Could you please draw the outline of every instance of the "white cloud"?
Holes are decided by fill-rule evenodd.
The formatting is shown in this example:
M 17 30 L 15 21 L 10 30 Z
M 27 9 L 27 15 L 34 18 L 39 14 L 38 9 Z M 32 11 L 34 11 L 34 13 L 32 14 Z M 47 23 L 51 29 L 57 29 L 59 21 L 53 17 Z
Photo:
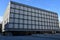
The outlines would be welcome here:
M 0 24 L 2 22 L 3 18 L 4 17 L 0 16 Z

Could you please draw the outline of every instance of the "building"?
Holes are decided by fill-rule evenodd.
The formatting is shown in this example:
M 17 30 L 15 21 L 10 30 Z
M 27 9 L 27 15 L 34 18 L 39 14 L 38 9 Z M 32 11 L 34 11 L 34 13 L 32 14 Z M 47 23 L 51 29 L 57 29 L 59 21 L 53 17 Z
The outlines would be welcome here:
M 57 13 L 46 10 L 39 8 L 34 7 L 23 4 L 11 1 L 10 1 L 5 12 L 3 19 L 3 23 L 2 26 L 3 24 L 2 31 L 3 32 L 9 32 L 16 33 L 17 31 L 17 33 L 21 32 L 21 34 L 24 32 L 29 32 L 27 31 L 31 32 L 43 30 L 51 30 L 58 29 L 59 28 L 59 24 L 58 21 L 59 23 L 58 18 L 58 14 Z
M 59 23 L 59 29 L 60 27 L 60 21 Z
M 2 31 L 2 24 L 0 24 L 0 34 Z

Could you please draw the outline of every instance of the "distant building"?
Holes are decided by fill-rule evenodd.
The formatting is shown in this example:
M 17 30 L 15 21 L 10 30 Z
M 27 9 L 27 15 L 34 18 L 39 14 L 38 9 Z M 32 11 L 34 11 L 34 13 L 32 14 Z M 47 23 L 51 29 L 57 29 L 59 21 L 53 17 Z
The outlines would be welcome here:
M 46 29 L 48 30 L 49 28 L 49 30 L 58 29 L 59 28 L 59 24 L 58 21 L 59 23 L 58 18 L 58 14 L 57 13 L 46 10 L 34 7 L 23 4 L 11 1 L 10 2 L 8 5 L 3 18 L 3 24 L 2 31 L 5 32 L 17 32 L 17 33 L 21 31 L 38 31 Z
M 2 24 L 0 24 L 0 34 L 2 31 Z
M 59 23 L 59 29 L 60 27 L 60 21 Z

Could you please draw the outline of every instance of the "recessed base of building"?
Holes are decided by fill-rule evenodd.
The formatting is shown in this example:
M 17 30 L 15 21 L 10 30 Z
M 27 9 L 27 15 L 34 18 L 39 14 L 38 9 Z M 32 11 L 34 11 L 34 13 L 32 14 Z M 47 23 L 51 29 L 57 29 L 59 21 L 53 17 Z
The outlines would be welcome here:
M 26 36 L 34 34 L 56 34 L 56 31 L 8 31 L 10 32 L 6 31 L 8 32 L 3 32 L 3 35 L 6 36 Z

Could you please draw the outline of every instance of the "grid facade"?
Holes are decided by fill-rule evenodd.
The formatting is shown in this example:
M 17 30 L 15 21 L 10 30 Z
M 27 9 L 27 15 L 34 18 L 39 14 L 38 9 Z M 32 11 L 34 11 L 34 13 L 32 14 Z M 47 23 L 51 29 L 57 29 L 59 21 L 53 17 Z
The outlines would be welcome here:
M 13 2 L 10 3 L 10 8 L 9 21 L 8 27 L 5 28 L 11 28 L 24 29 L 55 29 L 59 28 L 58 23 L 58 17 L 57 13 L 46 11 L 36 8 L 35 8 L 28 6 L 17 3 Z

